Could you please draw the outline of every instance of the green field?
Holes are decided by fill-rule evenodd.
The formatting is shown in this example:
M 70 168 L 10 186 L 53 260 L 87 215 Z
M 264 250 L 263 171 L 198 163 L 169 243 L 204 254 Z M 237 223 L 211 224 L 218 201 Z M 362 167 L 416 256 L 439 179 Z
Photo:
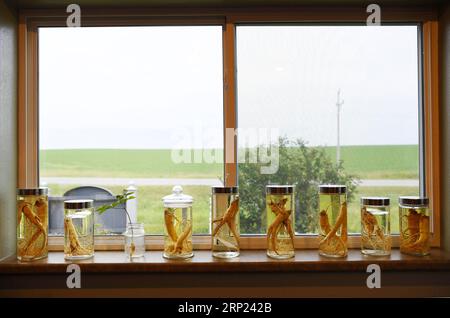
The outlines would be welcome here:
M 140 186 L 138 194 L 138 221 L 145 224 L 145 229 L 147 234 L 163 234 L 163 212 L 162 197 L 171 192 L 171 186 Z M 360 187 L 355 200 L 349 204 L 348 211 L 348 226 L 349 232 L 360 232 L 359 198 L 362 196 L 389 196 L 391 199 L 391 229 L 393 233 L 398 233 L 398 219 L 397 198 L 401 195 L 418 195 L 418 189 L 414 187 Z M 210 188 L 206 186 L 185 186 L 184 191 L 194 197 L 193 212 L 195 234 L 204 234 L 209 232 L 210 208 Z M 50 184 L 51 194 L 56 194 L 60 195 L 67 190 L 77 186 L 78 185 L 60 185 Z M 114 193 L 121 193 L 123 189 L 118 186 L 107 187 Z M 260 211 L 261 215 L 266 211 Z
M 419 163 L 419 151 L 417 145 L 395 145 L 393 146 L 345 146 L 341 148 L 341 157 L 346 171 L 357 175 L 362 179 L 418 179 Z M 326 147 L 325 150 L 334 161 L 336 156 L 336 147 Z
M 223 174 L 222 169 L 222 164 L 206 164 L 202 163 L 182 164 L 176 164 L 171 161 L 171 150 L 46 150 L 40 152 L 41 176 L 50 177 L 90 177 L 155 178 L 221 178 Z M 346 171 L 357 175 L 362 179 L 395 179 L 418 178 L 418 146 L 404 146 L 350 146 L 342 147 L 341 154 Z M 139 186 L 138 199 L 138 220 L 144 223 L 147 234 L 163 234 L 163 209 L 161 200 L 163 196 L 171 193 L 171 186 Z M 391 196 L 392 214 L 392 232 L 398 232 L 398 224 L 397 197 L 401 195 L 418 195 L 418 187 L 359 187 L 355 200 L 349 204 L 349 232 L 360 232 L 359 200 L 360 196 Z M 209 233 L 210 197 L 210 186 L 184 186 L 184 192 L 193 196 L 195 200 L 193 208 L 194 218 L 194 233 L 199 234 Z M 78 185 L 62 185 L 49 184 L 52 195 L 61 195 L 67 190 Z M 124 187 L 102 185 L 116 193 L 121 193 Z M 324 148 L 333 161 L 335 157 L 335 147 Z
M 52 177 L 96 177 L 155 178 L 213 178 L 222 177 L 222 164 L 218 163 L 211 164 L 199 163 L 177 164 L 171 161 L 171 150 L 105 150 L 44 150 L 40 152 L 40 168 L 41 176 Z M 395 179 L 418 178 L 418 147 L 411 145 L 399 145 L 395 146 L 344 146 L 341 150 L 341 156 L 345 169 L 349 172 L 357 175 L 363 179 Z M 335 159 L 335 147 L 324 147 L 325 150 L 334 161 Z
M 178 164 L 172 162 L 171 155 L 171 150 L 159 150 L 155 149 L 149 150 L 127 150 L 97 149 L 81 150 L 44 150 L 40 151 L 40 170 L 41 176 L 52 177 L 96 177 L 155 178 L 213 178 L 222 177 L 223 173 L 223 168 L 221 163 L 210 164 L 200 163 Z M 221 157 L 223 153 L 219 149 Z
M 138 189 L 138 221 L 145 224 L 145 230 L 147 234 L 162 234 L 164 221 L 163 216 L 163 210 L 162 197 L 172 193 L 172 186 L 140 186 Z M 206 186 L 183 186 L 184 192 L 194 197 L 193 215 L 194 221 L 194 233 L 199 234 L 209 233 L 210 198 L 211 188 Z M 61 195 L 68 190 L 78 186 L 79 185 L 64 185 L 48 184 L 52 195 Z M 109 190 L 116 194 L 122 193 L 124 187 L 116 186 L 106 186 Z

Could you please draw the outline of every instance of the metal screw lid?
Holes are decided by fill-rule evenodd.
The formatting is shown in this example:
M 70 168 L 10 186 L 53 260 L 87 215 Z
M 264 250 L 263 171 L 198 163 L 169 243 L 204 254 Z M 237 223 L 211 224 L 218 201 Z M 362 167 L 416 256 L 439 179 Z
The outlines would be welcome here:
M 25 188 L 17 189 L 17 195 L 35 195 L 37 196 L 48 195 L 48 188 L 44 187 L 40 187 L 42 188 Z
M 85 209 L 92 208 L 93 206 L 93 200 L 87 199 L 82 199 L 78 200 L 68 200 L 64 201 L 64 208 L 67 209 Z
M 429 200 L 427 197 L 411 196 L 403 196 L 399 197 L 399 203 L 400 205 L 413 206 L 428 206 L 429 202 Z
M 390 204 L 390 198 L 386 197 L 361 197 L 360 201 L 362 205 L 375 206 L 389 206 Z
M 345 194 L 346 192 L 347 187 L 344 185 L 334 185 L 328 184 L 326 185 L 319 185 L 319 193 L 322 194 Z
M 210 189 L 212 189 L 212 194 L 223 194 L 221 193 L 228 194 L 237 194 L 238 192 L 238 187 L 230 187 L 218 186 L 214 186 Z
M 292 194 L 294 190 L 294 186 L 292 185 L 267 185 L 266 188 L 266 194 Z

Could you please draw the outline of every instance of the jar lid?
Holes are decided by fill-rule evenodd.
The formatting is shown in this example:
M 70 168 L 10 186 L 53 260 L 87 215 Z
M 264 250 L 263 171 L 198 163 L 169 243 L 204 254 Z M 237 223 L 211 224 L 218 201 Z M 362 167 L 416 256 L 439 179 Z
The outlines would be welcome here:
M 429 202 L 429 200 L 427 197 L 411 196 L 403 196 L 399 197 L 399 204 L 403 205 L 412 206 L 428 206 Z
M 181 186 L 177 185 L 178 186 L 174 186 L 172 190 L 172 194 L 163 197 L 163 201 L 164 205 L 183 204 L 188 204 L 188 205 L 193 203 L 193 197 L 188 195 L 183 194 L 183 189 Z
M 267 185 L 266 188 L 266 194 L 292 194 L 294 189 L 294 186 L 292 185 Z
M 222 194 L 220 193 L 229 194 L 237 194 L 238 192 L 238 187 L 230 187 L 218 186 L 214 186 L 210 189 L 212 189 L 212 194 Z
M 40 187 L 42 188 L 23 188 L 17 189 L 17 194 L 20 195 L 36 195 L 38 196 L 43 195 L 47 195 L 48 193 L 48 188 L 44 187 Z
M 375 206 L 389 206 L 390 204 L 390 198 L 386 197 L 361 197 L 360 201 L 362 205 Z
M 319 185 L 319 193 L 322 194 L 345 194 L 346 192 L 346 188 L 348 188 L 344 185 L 334 185 L 329 184 L 325 185 Z
M 68 200 L 64 201 L 64 208 L 67 209 L 83 209 L 92 208 L 93 204 L 93 200 L 87 199 L 88 200 L 80 199 L 78 200 Z

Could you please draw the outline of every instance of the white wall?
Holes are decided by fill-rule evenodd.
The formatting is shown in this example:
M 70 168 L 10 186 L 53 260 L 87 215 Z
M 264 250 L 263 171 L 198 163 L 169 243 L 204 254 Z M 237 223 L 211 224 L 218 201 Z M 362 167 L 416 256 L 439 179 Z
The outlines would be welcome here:
M 17 19 L 8 7 L 0 0 L 0 259 L 15 253 L 15 239 L 16 231 L 15 208 L 15 200 L 16 178 L 17 171 L 16 164 L 16 121 L 17 87 Z

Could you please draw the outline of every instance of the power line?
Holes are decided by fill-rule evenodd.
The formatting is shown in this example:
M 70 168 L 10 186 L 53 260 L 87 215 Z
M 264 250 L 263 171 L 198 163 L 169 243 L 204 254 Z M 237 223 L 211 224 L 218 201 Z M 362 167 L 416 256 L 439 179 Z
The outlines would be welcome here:
M 343 103 L 344 105 L 344 100 L 341 100 L 341 90 L 339 89 L 337 93 L 337 100 L 336 104 L 337 108 L 337 138 L 336 157 L 336 162 L 338 165 L 341 159 L 340 146 L 340 114 L 342 107 Z

